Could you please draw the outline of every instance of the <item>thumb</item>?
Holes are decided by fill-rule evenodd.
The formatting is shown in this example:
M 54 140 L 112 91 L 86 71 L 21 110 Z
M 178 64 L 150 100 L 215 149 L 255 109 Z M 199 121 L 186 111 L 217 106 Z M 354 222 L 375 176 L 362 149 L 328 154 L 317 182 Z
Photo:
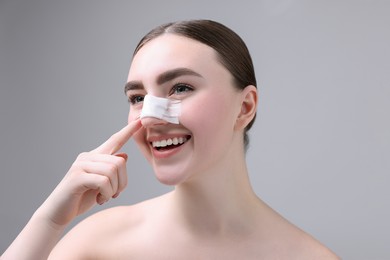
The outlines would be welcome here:
M 128 155 L 125 153 L 117 153 L 119 154 L 115 154 L 115 156 L 121 157 L 125 159 L 126 163 L 128 159 Z

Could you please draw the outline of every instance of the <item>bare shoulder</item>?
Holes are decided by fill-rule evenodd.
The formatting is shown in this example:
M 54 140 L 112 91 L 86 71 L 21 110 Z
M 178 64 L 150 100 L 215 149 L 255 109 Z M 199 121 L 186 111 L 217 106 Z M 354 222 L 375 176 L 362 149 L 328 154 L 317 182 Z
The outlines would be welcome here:
M 297 257 L 297 259 L 308 259 L 329 260 L 338 260 L 340 259 L 337 255 L 324 245 L 309 235 L 305 234 L 301 241 L 298 241 L 299 246 L 297 248 L 300 250 L 295 252 Z
M 284 241 L 287 249 L 285 252 L 287 252 L 286 259 L 298 259 L 302 260 L 306 259 L 331 260 L 338 260 L 340 259 L 337 255 L 324 245 L 320 242 L 310 235 L 296 227 L 296 231 L 291 232 L 289 240 Z
M 145 208 L 148 208 L 152 201 L 146 201 L 135 205 L 114 207 L 109 209 L 103 210 L 85 219 L 77 225 L 65 235 L 52 251 L 49 259 L 107 259 L 112 256 L 112 252 L 115 252 L 117 248 L 123 246 L 123 241 L 131 242 L 131 237 L 138 233 L 137 230 L 143 226 L 145 221 Z
M 336 260 L 340 259 L 336 254 L 312 236 L 287 220 L 270 208 L 267 208 L 264 214 L 269 217 L 263 219 L 265 225 L 259 224 L 260 229 L 258 230 L 259 238 L 257 242 L 265 246 L 261 248 L 265 259 L 296 259 L 303 260 L 307 259 L 310 260 L 314 259 L 323 260 Z M 264 230 L 267 235 L 264 235 Z

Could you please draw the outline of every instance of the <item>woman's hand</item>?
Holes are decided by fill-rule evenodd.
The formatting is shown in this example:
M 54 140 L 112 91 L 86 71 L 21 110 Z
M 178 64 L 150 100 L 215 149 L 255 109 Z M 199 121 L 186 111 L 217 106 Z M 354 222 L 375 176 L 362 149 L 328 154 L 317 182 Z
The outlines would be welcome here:
M 90 152 L 80 154 L 64 178 L 47 199 L 35 213 L 27 224 L 18 236 L 0 258 L 4 259 L 46 259 L 62 234 L 66 226 L 77 216 L 85 212 L 97 203 L 101 204 L 107 201 L 112 197 L 117 197 L 127 184 L 126 161 L 127 155 L 122 153 L 116 154 L 119 150 L 131 137 L 131 136 L 141 128 L 141 124 L 140 120 L 136 120 L 127 125 L 121 130 L 110 137 L 107 141 L 97 148 Z
M 89 152 L 81 153 L 73 164 L 64 178 L 59 184 L 48 198 L 37 211 L 36 213 L 45 218 L 59 228 L 63 227 L 70 223 L 75 217 L 85 212 L 97 203 L 102 204 L 106 202 L 111 198 L 115 198 L 123 191 L 127 184 L 127 178 L 126 165 L 127 155 L 123 153 L 116 154 L 121 148 L 141 126 L 140 119 L 132 122 L 116 133 L 111 136 L 107 141 L 97 148 Z

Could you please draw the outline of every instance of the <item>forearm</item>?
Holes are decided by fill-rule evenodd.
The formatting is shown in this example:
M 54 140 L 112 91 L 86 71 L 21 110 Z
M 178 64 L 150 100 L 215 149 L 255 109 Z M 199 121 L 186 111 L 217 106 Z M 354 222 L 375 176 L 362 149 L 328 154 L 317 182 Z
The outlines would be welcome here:
M 81 153 L 73 164 L 66 175 L 63 179 L 42 205 L 35 213 L 22 231 L 2 256 L 0 260 L 16 260 L 20 259 L 27 260 L 31 259 L 34 260 L 47 259 L 53 249 L 63 234 L 65 228 L 74 218 L 87 211 L 97 203 L 101 204 L 118 195 L 123 191 L 127 183 L 126 163 L 127 155 L 122 153 L 117 154 L 118 151 L 129 139 L 136 132 L 142 127 L 140 120 L 135 120 L 127 125 L 118 132 L 110 137 L 107 141 L 97 148 L 90 152 Z
M 62 235 L 64 231 L 65 227 L 61 227 L 54 224 L 49 221 L 43 216 L 41 216 L 38 210 L 31 218 L 30 220 L 21 232 L 14 241 L 4 253 L 1 258 L 2 260 L 6 260 L 10 259 L 15 260 L 21 259 L 26 260 L 34 260 L 47 259 L 51 251 L 54 247 Z

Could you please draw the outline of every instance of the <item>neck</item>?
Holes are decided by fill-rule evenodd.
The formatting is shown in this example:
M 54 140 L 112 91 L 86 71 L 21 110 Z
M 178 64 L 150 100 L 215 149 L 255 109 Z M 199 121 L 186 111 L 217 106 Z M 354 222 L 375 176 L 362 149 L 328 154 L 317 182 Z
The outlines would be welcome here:
M 251 228 L 261 204 L 250 184 L 244 154 L 236 151 L 231 156 L 227 156 L 220 161 L 216 166 L 206 172 L 202 172 L 194 178 L 177 186 L 172 194 L 174 197 L 174 212 L 179 221 L 194 231 L 209 235 L 225 235 L 231 232 L 235 234 L 249 232 Z

